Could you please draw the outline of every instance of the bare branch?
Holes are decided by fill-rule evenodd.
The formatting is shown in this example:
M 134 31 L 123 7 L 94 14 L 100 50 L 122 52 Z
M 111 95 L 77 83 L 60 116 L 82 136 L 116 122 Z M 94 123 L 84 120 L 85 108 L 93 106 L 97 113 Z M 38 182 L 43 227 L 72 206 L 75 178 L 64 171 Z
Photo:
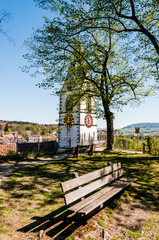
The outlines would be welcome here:
M 80 56 L 82 57 L 82 58 L 88 65 L 92 70 L 94 73 L 102 73 L 100 71 L 96 71 L 89 61 L 85 58 L 83 54 L 74 47 L 73 46 L 69 44 L 69 41 L 68 44 L 70 47 L 71 48 Z
M 4 10 L 1 12 L 0 23 L 0 33 L 1 33 L 7 37 L 9 41 L 14 43 L 15 46 L 15 43 L 13 39 L 5 32 L 7 31 L 4 31 L 2 25 L 3 23 L 8 21 L 11 15 L 10 13 Z
M 132 13 L 132 17 L 135 17 L 135 9 L 133 0 L 130 0 L 131 7 Z
M 135 28 L 133 29 L 126 28 L 122 29 L 118 30 L 120 29 L 117 29 L 106 27 L 102 25 L 100 26 L 92 26 L 86 27 L 80 30 L 75 32 L 76 33 L 69 34 L 66 36 L 71 37 L 77 35 L 83 32 L 88 30 L 89 29 L 102 29 L 111 30 L 111 31 L 119 33 L 124 32 L 142 32 L 142 30 L 140 29 Z

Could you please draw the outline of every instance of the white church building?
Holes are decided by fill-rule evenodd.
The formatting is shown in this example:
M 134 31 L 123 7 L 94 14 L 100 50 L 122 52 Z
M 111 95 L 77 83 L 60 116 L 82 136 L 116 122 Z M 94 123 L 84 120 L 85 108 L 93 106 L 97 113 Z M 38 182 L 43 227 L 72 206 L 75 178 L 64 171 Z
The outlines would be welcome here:
M 72 89 L 69 89 L 65 83 L 64 84 L 60 93 L 60 103 L 59 124 L 59 149 L 70 149 L 71 147 L 75 147 L 79 144 L 80 145 L 86 145 L 95 143 L 97 140 L 97 123 L 96 106 L 96 102 L 94 97 L 88 98 L 83 99 L 78 105 L 79 106 L 73 106 L 73 104 L 68 104 L 69 99 L 69 95 Z M 66 78 L 66 81 L 68 81 L 68 78 Z

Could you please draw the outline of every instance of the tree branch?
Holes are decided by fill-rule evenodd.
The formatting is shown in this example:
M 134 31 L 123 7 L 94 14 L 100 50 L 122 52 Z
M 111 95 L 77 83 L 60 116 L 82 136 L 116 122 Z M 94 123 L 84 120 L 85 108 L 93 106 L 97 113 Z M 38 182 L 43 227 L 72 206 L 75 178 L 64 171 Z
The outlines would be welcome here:
M 136 17 L 135 16 L 135 9 L 133 0 L 130 0 L 131 7 L 132 13 L 132 18 Z
M 130 87 L 134 95 L 135 99 L 136 99 L 135 87 L 132 87 L 134 86 L 130 83 L 124 80 L 120 82 L 119 82 L 113 86 L 112 91 L 110 95 L 110 97 L 111 101 L 114 96 L 115 91 L 118 86 L 127 85 Z
M 100 71 L 96 71 L 94 68 L 89 62 L 83 55 L 82 53 L 81 55 L 81 51 L 80 53 L 76 48 L 69 44 L 69 41 L 68 44 L 77 54 L 78 52 L 78 55 L 82 57 L 82 58 L 88 65 L 93 71 L 95 73 L 102 73 Z

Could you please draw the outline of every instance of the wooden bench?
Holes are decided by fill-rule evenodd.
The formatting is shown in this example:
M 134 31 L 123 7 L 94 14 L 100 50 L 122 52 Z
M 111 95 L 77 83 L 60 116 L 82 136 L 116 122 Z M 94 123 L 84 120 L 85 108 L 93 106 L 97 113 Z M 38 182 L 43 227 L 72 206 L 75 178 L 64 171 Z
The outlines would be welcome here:
M 92 145 L 77 145 L 76 147 L 72 147 L 71 150 L 71 152 L 72 156 L 78 158 L 79 157 L 79 153 L 82 153 L 87 152 L 89 156 L 90 155 L 93 155 L 93 153 L 95 150 L 95 144 L 90 144 Z
M 108 200 L 128 186 L 133 182 L 136 181 L 136 178 L 129 179 L 125 177 L 124 178 L 120 178 L 123 174 L 123 170 L 121 167 L 121 163 L 116 163 L 103 168 L 89 173 L 84 175 L 80 176 L 76 173 L 75 178 L 61 183 L 61 187 L 64 194 L 65 203 L 70 211 L 77 213 L 82 216 L 85 216 L 92 212 L 99 207 L 99 208 L 103 207 L 103 204 Z

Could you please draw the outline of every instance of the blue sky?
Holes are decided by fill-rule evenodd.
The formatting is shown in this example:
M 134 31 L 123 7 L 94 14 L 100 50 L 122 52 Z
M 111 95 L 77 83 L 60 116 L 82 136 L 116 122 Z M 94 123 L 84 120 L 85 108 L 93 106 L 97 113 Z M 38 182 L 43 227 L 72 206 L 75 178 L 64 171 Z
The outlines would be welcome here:
M 59 98 L 55 96 L 50 95 L 51 90 L 45 90 L 37 87 L 34 85 L 40 81 L 40 79 L 30 78 L 29 74 L 22 72 L 21 68 L 27 63 L 22 56 L 28 51 L 22 43 L 32 34 L 34 28 L 41 27 L 43 22 L 42 15 L 48 15 L 48 12 L 38 8 L 33 0 L 21 1 L 23 0 L 0 0 L 0 10 L 5 9 L 11 13 L 11 19 L 3 26 L 9 36 L 15 41 L 15 45 L 7 39 L 4 35 L 0 34 L 0 120 L 7 120 L 28 121 L 32 122 L 53 124 L 57 123 L 58 117 L 58 112 L 57 108 L 59 103 Z M 115 119 L 114 124 L 116 129 L 133 123 L 150 122 L 159 122 L 159 95 L 154 97 L 150 97 L 137 108 L 132 108 L 127 106 L 123 108 L 123 112 L 115 112 Z M 98 127 L 105 127 L 105 120 L 98 120 Z

